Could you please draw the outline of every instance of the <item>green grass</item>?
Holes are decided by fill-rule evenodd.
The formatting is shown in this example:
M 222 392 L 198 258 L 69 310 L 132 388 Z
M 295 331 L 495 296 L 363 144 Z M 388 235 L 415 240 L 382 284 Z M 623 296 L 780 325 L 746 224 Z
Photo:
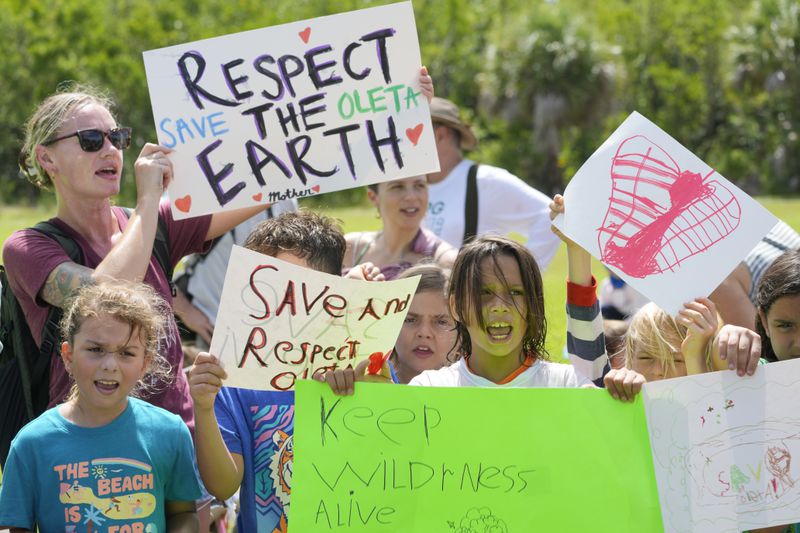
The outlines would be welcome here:
M 21 228 L 31 226 L 40 221 L 54 216 L 56 210 L 55 205 L 49 207 L 43 206 L 30 207 L 28 206 L 6 206 L 0 205 L 0 243 L 4 242 L 7 237 L 14 231 Z
M 562 246 L 544 274 L 546 316 L 548 324 L 548 333 L 546 347 L 553 360 L 560 360 L 566 340 L 566 323 L 565 310 L 567 265 L 565 248 Z M 4 241 L 14 230 L 32 225 L 40 220 L 48 218 L 54 214 L 55 207 L 38 207 L 0 206 L 0 242 Z M 376 217 L 374 208 L 370 204 L 342 207 L 322 207 L 317 209 L 340 220 L 345 232 L 364 230 L 374 230 L 380 228 L 380 220 Z M 795 229 L 800 230 L 800 199 L 768 198 L 760 198 L 759 201 L 769 210 Z M 598 278 L 603 276 L 602 266 L 596 260 L 593 268 Z

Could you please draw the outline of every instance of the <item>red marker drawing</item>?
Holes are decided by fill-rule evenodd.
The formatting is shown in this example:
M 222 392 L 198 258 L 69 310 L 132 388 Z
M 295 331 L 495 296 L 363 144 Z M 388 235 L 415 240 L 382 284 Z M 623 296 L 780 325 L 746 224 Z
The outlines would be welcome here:
M 368 375 L 378 375 L 384 365 L 391 355 L 394 349 L 391 349 L 385 353 L 377 352 L 372 353 L 369 357 L 370 362 L 368 366 L 367 371 Z

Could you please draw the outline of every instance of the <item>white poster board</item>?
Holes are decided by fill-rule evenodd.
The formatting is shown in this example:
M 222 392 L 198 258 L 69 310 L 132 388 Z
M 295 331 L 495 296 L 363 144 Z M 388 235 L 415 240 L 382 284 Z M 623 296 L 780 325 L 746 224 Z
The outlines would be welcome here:
M 382 282 L 370 282 L 347 279 L 298 266 L 234 245 L 230 258 L 210 349 L 211 353 L 219 356 L 228 376 L 225 385 L 260 390 L 292 390 L 296 379 L 310 378 L 326 369 L 353 367 L 374 352 L 385 353 L 393 347 L 416 289 L 419 277 Z
M 646 383 L 643 392 L 665 532 L 731 533 L 769 526 L 800 522 L 800 386 L 800 359 L 759 366 L 754 376 L 739 377 L 732 370 Z
M 176 177 L 168 188 L 175 219 L 182 219 L 220 211 L 345 189 L 439 170 L 438 160 L 427 102 L 419 87 L 420 52 L 411 2 L 405 2 L 227 35 L 144 52 L 144 62 L 159 143 L 175 150 L 171 155 Z
M 565 190 L 565 216 L 559 217 L 553 222 L 563 233 L 599 259 L 634 288 L 674 316 L 684 303 L 711 293 L 757 243 L 778 221 L 773 215 L 646 118 L 634 111 L 588 160 L 582 165 Z

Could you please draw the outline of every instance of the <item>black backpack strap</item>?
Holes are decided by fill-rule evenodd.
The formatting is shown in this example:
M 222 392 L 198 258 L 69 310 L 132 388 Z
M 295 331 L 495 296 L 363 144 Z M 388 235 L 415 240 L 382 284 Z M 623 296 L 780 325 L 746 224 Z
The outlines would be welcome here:
M 62 229 L 58 226 L 48 221 L 43 221 L 38 223 L 30 229 L 35 230 L 55 240 L 65 251 L 72 261 L 81 264 L 83 263 L 83 255 L 82 251 L 76 242 Z
M 34 353 L 37 348 L 21 307 L 8 284 L 8 277 L 3 265 L 0 265 L 0 280 L 3 284 L 2 293 L 2 305 L 0 305 L 0 335 L 5 342 L 0 374 L 0 384 L 3 396 L 2 415 L 0 422 L 0 465 L 5 462 L 11 440 L 21 427 L 44 411 L 49 401 L 49 391 L 47 386 L 35 388 L 33 383 L 48 383 L 52 352 L 42 353 L 44 350 Z M 54 318 L 50 312 L 46 320 L 50 321 Z
M 156 234 L 153 245 L 153 253 L 166 276 L 173 296 L 177 294 L 172 280 L 173 274 L 173 267 L 170 256 L 169 236 L 167 231 L 166 222 L 159 215 Z M 123 207 L 121 208 L 125 213 L 129 220 L 134 210 Z
M 478 164 L 474 163 L 468 171 L 467 180 L 466 199 L 464 209 L 465 228 L 463 237 L 462 244 L 466 244 L 474 238 L 477 232 L 478 203 L 477 184 L 477 176 Z
M 55 240 L 66 253 L 72 261 L 79 264 L 83 264 L 84 260 L 83 252 L 75 241 L 58 226 L 48 221 L 43 221 L 36 224 L 32 229 L 44 234 Z M 54 306 L 49 307 L 48 315 L 43 327 L 40 346 L 40 355 L 46 356 L 48 361 L 55 348 L 59 337 L 59 325 L 63 311 L 61 308 Z
M 39 357 L 34 360 L 34 365 L 30 364 L 31 358 L 22 353 L 16 351 L 28 415 L 34 418 L 45 409 L 49 399 L 47 387 L 37 391 L 33 391 L 33 383 L 40 383 L 49 372 L 50 361 L 53 353 L 57 353 L 57 345 L 60 335 L 59 326 L 63 313 L 63 309 L 56 306 L 49 306 L 47 316 L 42 328 L 39 349 Z M 48 221 L 41 221 L 31 228 L 55 240 L 74 263 L 83 264 L 84 259 L 83 253 L 77 243 L 58 226 Z

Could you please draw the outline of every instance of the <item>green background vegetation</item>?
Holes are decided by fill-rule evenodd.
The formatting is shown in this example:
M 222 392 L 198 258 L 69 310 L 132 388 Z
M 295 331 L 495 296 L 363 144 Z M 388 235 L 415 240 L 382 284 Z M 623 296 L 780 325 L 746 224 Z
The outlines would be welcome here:
M 433 74 L 438 94 L 449 97 L 468 109 L 482 139 L 475 158 L 503 166 L 548 194 L 559 190 L 588 156 L 633 109 L 643 113 L 731 180 L 754 194 L 796 194 L 800 188 L 800 8 L 796 0 L 417 0 L 413 1 L 423 60 Z M 134 152 L 156 138 L 141 55 L 144 50 L 385 3 L 365 0 L 52 0 L 0 0 L 0 35 L 4 35 L 0 69 L 0 203 L 35 202 L 40 194 L 17 177 L 16 163 L 24 121 L 38 103 L 64 80 L 76 80 L 108 88 L 117 100 L 120 121 L 135 128 Z M 327 195 L 321 202 L 340 204 L 363 198 L 359 191 Z M 121 201 L 130 205 L 134 197 L 130 155 Z

